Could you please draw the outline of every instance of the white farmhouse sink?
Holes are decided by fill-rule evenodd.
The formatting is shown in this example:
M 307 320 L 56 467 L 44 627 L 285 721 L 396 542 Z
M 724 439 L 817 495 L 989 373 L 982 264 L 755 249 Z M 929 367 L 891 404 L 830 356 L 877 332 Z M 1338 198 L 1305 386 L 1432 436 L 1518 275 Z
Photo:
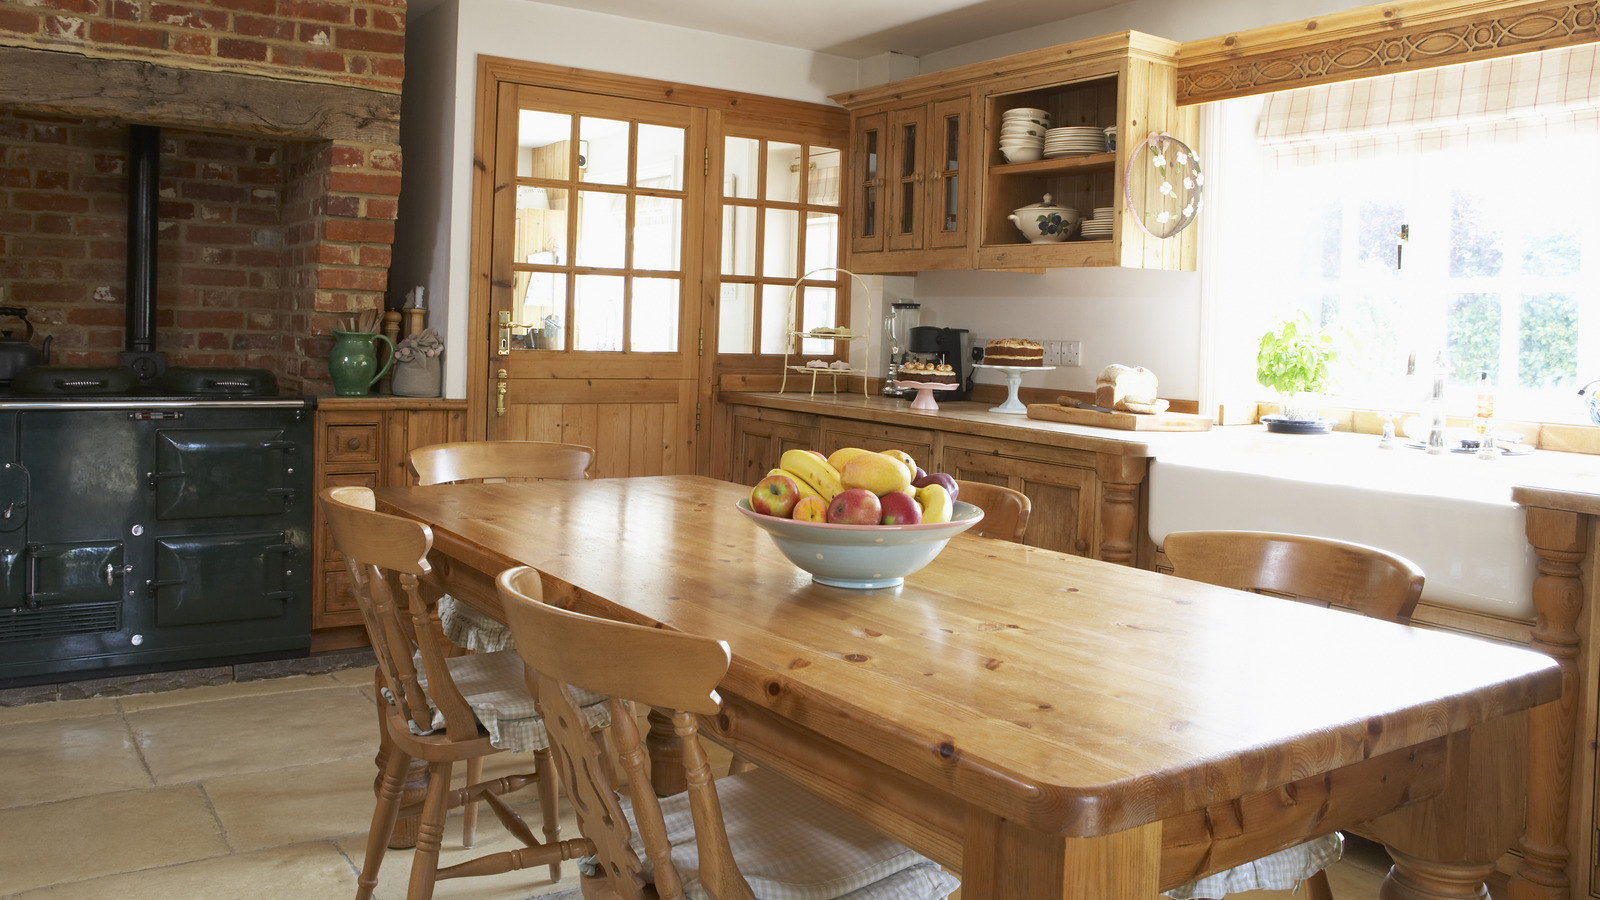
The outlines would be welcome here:
M 1149 473 L 1149 531 L 1158 547 L 1169 532 L 1200 529 L 1228 529 L 1291 532 L 1371 544 L 1408 557 L 1427 575 L 1422 599 L 1433 604 L 1518 619 L 1534 617 L 1531 593 L 1537 557 L 1525 538 L 1525 511 L 1510 500 L 1510 485 L 1527 481 L 1539 454 L 1480 461 L 1470 454 L 1431 455 L 1407 447 L 1377 450 L 1377 438 L 1369 435 L 1270 435 L 1252 429 L 1244 439 L 1160 444 Z

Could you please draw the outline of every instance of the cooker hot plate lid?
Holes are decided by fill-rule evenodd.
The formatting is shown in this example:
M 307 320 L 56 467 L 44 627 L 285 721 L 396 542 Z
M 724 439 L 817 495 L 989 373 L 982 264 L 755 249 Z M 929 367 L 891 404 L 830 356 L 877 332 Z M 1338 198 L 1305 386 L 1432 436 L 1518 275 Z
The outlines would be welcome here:
M 196 396 L 243 397 L 275 397 L 279 393 L 275 376 L 270 370 L 255 368 L 221 367 L 171 367 L 164 372 L 160 381 L 162 390 L 169 393 Z
M 119 367 L 84 367 L 40 365 L 27 367 L 18 371 L 12 380 L 12 389 L 17 393 L 48 396 L 125 395 L 135 392 L 139 386 L 138 376 L 131 369 Z

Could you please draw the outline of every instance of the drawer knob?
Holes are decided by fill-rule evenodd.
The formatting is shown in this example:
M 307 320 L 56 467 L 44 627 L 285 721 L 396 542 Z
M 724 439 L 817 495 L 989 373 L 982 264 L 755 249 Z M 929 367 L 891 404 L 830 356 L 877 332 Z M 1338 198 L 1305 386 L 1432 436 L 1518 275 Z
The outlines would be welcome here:
M 360 448 L 361 444 L 361 440 L 357 437 L 351 437 L 347 439 L 347 445 L 348 449 L 355 450 Z
M 1076 549 L 1081 552 L 1088 550 L 1089 544 L 1087 540 L 1083 538 L 1078 538 L 1075 543 Z

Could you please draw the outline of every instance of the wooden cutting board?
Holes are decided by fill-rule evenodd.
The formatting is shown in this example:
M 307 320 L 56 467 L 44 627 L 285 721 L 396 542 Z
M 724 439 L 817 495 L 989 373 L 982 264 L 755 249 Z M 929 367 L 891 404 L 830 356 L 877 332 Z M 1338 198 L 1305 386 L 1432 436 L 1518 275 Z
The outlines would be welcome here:
M 1106 412 L 1063 406 L 1059 404 L 1028 404 L 1027 417 L 1036 419 L 1125 430 L 1148 431 L 1207 431 L 1212 427 L 1212 419 L 1199 415 L 1168 412 L 1156 414 L 1141 414 L 1122 411 Z

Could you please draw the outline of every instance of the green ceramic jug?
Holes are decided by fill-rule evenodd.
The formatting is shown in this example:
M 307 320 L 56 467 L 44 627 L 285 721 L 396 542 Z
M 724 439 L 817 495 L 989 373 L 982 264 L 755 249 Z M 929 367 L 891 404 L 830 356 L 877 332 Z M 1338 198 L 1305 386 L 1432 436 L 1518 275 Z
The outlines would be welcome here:
M 371 386 L 387 372 L 394 360 L 394 344 L 386 335 L 368 332 L 350 332 L 334 330 L 335 343 L 328 361 L 328 369 L 337 397 L 361 397 L 367 395 Z M 389 354 L 382 368 L 378 368 L 374 339 L 380 340 L 389 345 Z

